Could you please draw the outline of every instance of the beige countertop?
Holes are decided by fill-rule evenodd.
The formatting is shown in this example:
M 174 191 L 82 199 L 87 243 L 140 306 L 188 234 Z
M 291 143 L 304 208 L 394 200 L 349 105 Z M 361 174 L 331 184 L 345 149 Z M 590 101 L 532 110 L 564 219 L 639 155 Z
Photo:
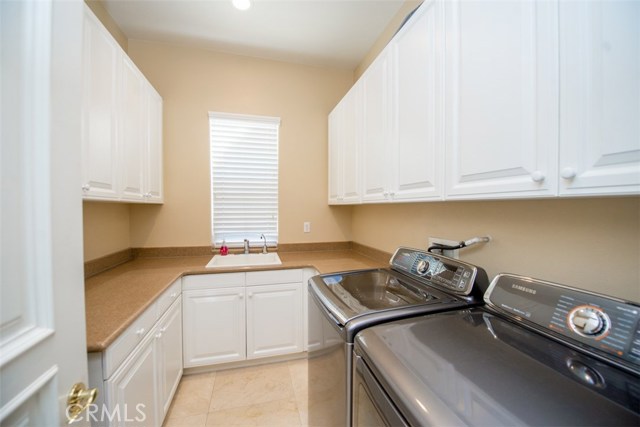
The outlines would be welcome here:
M 185 275 L 228 272 L 256 271 L 270 269 L 285 269 L 311 267 L 323 274 L 332 272 L 381 267 L 388 265 L 351 251 L 328 251 L 302 252 L 278 252 L 283 265 L 277 266 L 224 269 L 205 269 L 212 256 L 191 256 L 164 258 L 137 258 L 105 272 L 89 278 L 85 282 L 85 303 L 88 352 L 99 352 L 104 350 L 148 307 L 177 279 Z

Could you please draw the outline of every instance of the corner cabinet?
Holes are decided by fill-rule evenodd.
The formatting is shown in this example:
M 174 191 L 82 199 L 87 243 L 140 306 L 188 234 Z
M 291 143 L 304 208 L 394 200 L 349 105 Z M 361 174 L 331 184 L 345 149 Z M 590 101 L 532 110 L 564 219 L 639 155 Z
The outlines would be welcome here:
M 184 277 L 183 294 L 183 315 L 184 333 L 183 337 L 184 367 L 189 368 L 304 352 L 304 330 L 305 318 L 303 270 L 276 270 L 256 272 L 193 275 Z
M 162 99 L 89 8 L 85 5 L 84 21 L 83 96 L 83 175 L 82 190 L 84 199 L 135 202 L 162 203 Z
M 111 414 L 111 418 L 97 415 L 100 419 L 96 425 L 120 426 L 129 425 L 160 426 L 165 418 L 183 373 L 182 350 L 182 302 L 180 294 L 181 280 L 177 280 L 146 310 L 102 353 L 89 353 L 89 386 L 98 388 L 98 414 Z
M 352 204 L 360 202 L 360 186 L 359 161 L 360 147 L 362 107 L 360 98 L 361 94 L 360 85 L 356 84 L 347 94 L 329 115 L 328 122 L 329 152 L 328 156 L 329 204 Z

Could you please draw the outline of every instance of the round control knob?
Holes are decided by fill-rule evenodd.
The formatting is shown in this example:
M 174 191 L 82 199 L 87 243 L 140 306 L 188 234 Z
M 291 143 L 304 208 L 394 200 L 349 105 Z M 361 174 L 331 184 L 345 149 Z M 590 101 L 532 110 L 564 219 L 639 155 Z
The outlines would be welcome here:
M 565 179 L 571 179 L 575 178 L 576 174 L 575 168 L 567 167 L 561 170 L 561 177 Z
M 609 317 L 599 308 L 591 306 L 578 306 L 569 313 L 569 325 L 573 331 L 584 337 L 593 337 L 593 338 L 601 336 L 608 332 L 610 325 Z
M 430 265 L 429 262 L 423 259 L 424 260 L 420 260 L 416 267 L 416 272 L 420 275 L 424 275 L 426 274 L 428 270 Z

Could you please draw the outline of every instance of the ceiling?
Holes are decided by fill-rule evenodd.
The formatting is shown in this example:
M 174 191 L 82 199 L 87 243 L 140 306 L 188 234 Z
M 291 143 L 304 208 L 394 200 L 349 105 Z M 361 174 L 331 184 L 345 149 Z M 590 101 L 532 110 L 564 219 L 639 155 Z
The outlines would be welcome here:
M 405 0 L 252 0 L 252 7 L 245 12 L 234 8 L 229 0 L 102 0 L 106 9 L 129 39 L 136 39 L 166 42 L 187 45 L 243 55 L 311 65 L 355 69 L 397 12 Z

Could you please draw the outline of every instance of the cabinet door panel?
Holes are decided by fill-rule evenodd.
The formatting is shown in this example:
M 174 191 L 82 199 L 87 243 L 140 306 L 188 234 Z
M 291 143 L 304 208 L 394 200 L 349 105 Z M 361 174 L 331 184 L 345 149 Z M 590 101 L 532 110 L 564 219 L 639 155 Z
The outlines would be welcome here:
M 359 152 L 359 124 L 360 116 L 356 109 L 360 107 L 359 90 L 356 84 L 345 96 L 329 115 L 329 155 L 328 159 L 329 181 L 329 204 L 345 204 L 356 203 L 360 201 Z
M 137 201 L 143 201 L 143 161 L 146 133 L 147 103 L 144 84 L 144 79 L 135 66 L 128 58 L 123 58 L 122 63 L 121 83 L 120 132 L 119 136 L 121 156 L 120 160 L 122 177 L 121 179 L 122 199 Z
M 247 288 L 247 359 L 299 352 L 303 350 L 302 292 L 300 283 L 296 284 L 266 285 Z
M 158 425 L 156 412 L 157 392 L 158 386 L 155 373 L 156 361 L 153 343 L 153 335 L 149 335 L 144 341 L 107 382 L 107 404 L 110 414 L 114 414 L 114 419 L 110 426 L 147 426 Z
M 117 135 L 116 126 L 117 90 L 120 54 L 116 43 L 87 8 L 84 21 L 83 110 L 83 171 L 83 195 L 90 198 L 115 199 L 119 197 L 117 186 Z
M 561 2 L 560 7 L 561 89 L 560 172 L 562 176 L 560 183 L 560 192 L 564 195 L 595 194 L 632 194 L 640 191 L 640 3 L 631 1 L 583 1 L 579 2 Z
M 356 203 L 360 201 L 359 153 L 360 122 L 361 98 L 360 86 L 356 84 L 344 99 L 345 104 L 343 112 L 342 128 L 343 136 L 343 161 L 342 165 L 343 187 L 343 203 Z
M 558 113 L 557 4 L 553 2 L 485 2 L 467 1 L 445 3 L 447 34 L 447 81 L 446 92 L 447 196 L 451 198 L 475 198 L 481 195 L 488 198 L 542 196 L 555 194 L 557 182 L 556 175 Z
M 148 131 L 147 148 L 145 154 L 146 163 L 145 174 L 146 179 L 145 184 L 146 202 L 163 203 L 163 100 L 151 86 L 147 84 L 148 100 Z
M 328 183 L 329 195 L 328 193 L 329 204 L 340 204 L 342 201 L 343 175 L 342 177 L 343 154 L 343 138 L 342 134 L 344 105 L 341 101 L 330 114 L 328 120 Z
M 159 389 L 161 392 L 159 403 L 160 419 L 164 419 L 167 413 L 176 390 L 182 376 L 183 369 L 182 350 L 182 320 L 181 299 L 178 298 L 167 312 L 159 324 L 158 337 L 159 356 L 161 357 L 161 368 L 159 374 L 161 385 Z
M 363 201 L 373 201 L 384 200 L 389 196 L 391 172 L 393 165 L 391 158 L 395 151 L 391 148 L 389 96 L 388 89 L 389 71 L 388 49 L 384 50 L 370 67 L 362 78 L 363 119 L 362 158 L 363 193 L 362 197 Z
M 443 48 L 444 37 L 442 4 L 435 1 L 428 1 L 415 14 L 412 20 L 397 35 L 392 42 L 393 61 L 392 74 L 393 93 L 396 98 L 392 104 L 396 108 L 393 112 L 393 132 L 397 147 L 397 168 L 396 179 L 393 185 L 393 198 L 399 200 L 414 200 L 437 199 L 442 198 L 442 167 L 444 128 L 443 101 L 443 75 L 444 71 Z
M 246 355 L 245 334 L 245 319 L 244 288 L 226 288 L 210 290 L 189 291 L 183 292 L 183 316 L 184 334 L 183 338 L 184 358 L 184 367 L 190 367 L 208 365 L 217 363 L 244 360 Z

